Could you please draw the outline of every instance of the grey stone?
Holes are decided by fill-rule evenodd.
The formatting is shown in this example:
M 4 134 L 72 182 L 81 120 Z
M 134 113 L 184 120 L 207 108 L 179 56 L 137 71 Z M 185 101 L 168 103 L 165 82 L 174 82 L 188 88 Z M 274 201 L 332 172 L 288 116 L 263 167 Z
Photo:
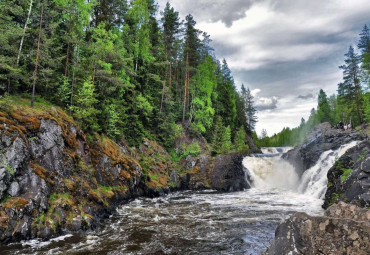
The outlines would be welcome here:
M 24 162 L 28 160 L 29 155 L 27 149 L 27 148 L 22 138 L 18 137 L 14 140 L 14 141 L 7 149 L 5 155 L 7 159 L 8 165 L 13 169 L 14 173 L 17 173 L 18 169 Z
M 20 188 L 18 182 L 12 182 L 9 188 L 8 193 L 9 195 L 13 197 L 18 196 Z
M 250 187 L 246 180 L 246 178 L 242 163 L 243 156 L 236 153 L 232 154 L 226 155 L 221 155 L 217 156 L 215 163 L 214 168 L 210 174 L 211 188 L 221 191 L 231 192 L 234 191 L 240 191 Z
M 326 212 L 325 216 L 319 216 L 313 217 L 303 213 L 297 213 L 281 223 L 278 227 L 275 233 L 275 238 L 270 247 L 264 254 L 273 255 L 290 254 L 294 255 L 299 254 L 313 255 L 320 254 L 345 254 L 368 255 L 370 248 L 370 211 L 350 204 L 340 203 L 329 208 Z

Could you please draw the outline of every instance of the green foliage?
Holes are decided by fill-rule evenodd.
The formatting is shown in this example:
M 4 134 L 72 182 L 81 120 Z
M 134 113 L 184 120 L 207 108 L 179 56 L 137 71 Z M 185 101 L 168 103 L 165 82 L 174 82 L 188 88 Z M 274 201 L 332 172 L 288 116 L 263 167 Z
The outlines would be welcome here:
M 332 196 L 330 203 L 329 201 L 329 206 L 333 205 L 334 204 L 339 200 L 340 196 L 341 195 L 337 193 L 333 193 Z
M 180 21 L 179 14 L 168 3 L 164 10 L 159 24 L 156 3 L 151 0 L 136 0 L 132 1 L 112 0 L 87 1 L 83 0 L 57 0 L 35 1 L 30 5 L 31 1 L 0 0 L 0 95 L 29 93 L 36 62 L 38 35 L 41 31 L 36 91 L 36 104 L 42 105 L 46 100 L 70 110 L 85 130 L 101 132 L 116 140 L 126 139 L 131 146 L 138 146 L 144 137 L 155 139 L 168 148 L 173 147 L 176 140 L 185 132 L 204 136 L 208 141 L 212 141 L 215 115 L 219 115 L 224 127 L 218 151 L 223 152 L 231 150 L 231 143 L 241 125 L 248 134 L 255 123 L 245 114 L 248 107 L 253 107 L 253 103 L 246 105 L 241 94 L 236 91 L 234 81 L 226 60 L 221 63 L 211 54 L 210 35 L 195 28 L 196 22 L 191 14 L 187 15 L 184 23 Z M 188 153 L 197 154 L 200 148 L 194 146 Z M 44 9 L 41 30 L 39 29 L 42 8 Z M 183 121 L 182 112 L 185 107 L 185 120 Z M 23 46 L 17 58 L 21 41 Z M 26 23 L 29 10 L 31 15 Z
M 216 116 L 214 127 L 214 131 L 212 145 L 213 145 L 212 152 L 214 154 L 222 154 L 227 153 L 231 150 L 232 146 L 231 141 L 231 131 L 230 126 L 225 127 L 222 122 L 222 120 L 220 116 Z
M 185 156 L 190 155 L 194 156 L 198 156 L 201 152 L 201 148 L 197 142 L 192 142 L 194 143 L 189 144 L 186 148 L 184 155 Z
M 82 86 L 78 91 L 76 96 L 75 105 L 69 108 L 74 112 L 74 116 L 78 119 L 82 121 L 82 123 L 86 125 L 94 130 L 99 130 L 97 123 L 96 117 L 99 112 L 94 106 L 98 101 L 96 98 L 94 85 L 90 82 L 84 82 Z
M 5 169 L 12 175 L 14 175 L 14 171 L 13 167 L 9 166 L 11 165 L 6 165 Z
M 362 161 L 366 156 L 368 153 L 369 152 L 365 149 L 364 149 L 361 154 L 359 158 L 358 158 L 356 162 L 358 163 Z
M 341 180 L 343 183 L 346 179 L 347 181 L 347 179 L 351 172 L 352 174 L 353 170 L 354 169 L 345 169 L 343 172 L 343 173 L 340 179 L 341 179 Z
M 212 98 L 215 98 L 214 94 L 217 86 L 217 80 L 215 75 L 215 71 L 216 67 L 212 60 L 212 59 L 209 55 L 203 63 L 199 65 L 196 75 L 194 76 L 193 87 L 193 97 L 191 109 L 191 114 L 194 118 L 193 125 L 194 129 L 200 133 L 204 133 L 209 130 L 212 125 L 213 120 L 213 116 L 215 111 L 212 105 Z
M 235 150 L 238 152 L 244 153 L 248 153 L 249 147 L 245 140 L 246 139 L 246 135 L 245 131 L 243 127 L 241 127 L 237 132 L 235 136 L 234 143 Z

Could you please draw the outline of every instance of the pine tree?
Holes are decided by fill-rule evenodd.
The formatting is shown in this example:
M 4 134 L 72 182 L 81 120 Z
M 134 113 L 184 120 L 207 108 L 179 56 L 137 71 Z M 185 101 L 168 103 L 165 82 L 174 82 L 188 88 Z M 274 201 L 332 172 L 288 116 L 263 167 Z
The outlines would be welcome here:
M 74 116 L 78 119 L 84 124 L 84 128 L 88 129 L 90 128 L 97 131 L 100 129 L 96 118 L 99 112 L 100 111 L 95 108 L 95 104 L 99 101 L 96 98 L 95 89 L 94 84 L 90 81 L 84 82 L 82 87 L 78 90 L 75 101 L 75 105 L 69 108 L 74 112 Z
M 208 56 L 203 63 L 199 65 L 196 75 L 194 76 L 192 88 L 192 98 L 190 114 L 191 118 L 190 119 L 194 118 L 193 122 L 195 130 L 200 133 L 205 133 L 212 126 L 213 116 L 215 112 L 212 104 L 212 100 L 215 96 L 214 95 L 217 84 L 217 80 L 215 75 L 215 71 L 216 67 L 212 60 L 211 56 Z
M 366 53 L 370 53 L 370 31 L 366 24 L 365 24 L 361 33 L 360 34 L 360 39 L 358 44 L 358 48 L 361 50 L 362 56 Z
M 257 122 L 256 110 L 254 107 L 254 102 L 253 100 L 254 98 L 251 93 L 249 88 L 245 89 L 244 85 L 243 83 L 241 89 L 241 93 L 245 106 L 247 122 L 247 130 L 250 132 L 254 131 L 256 122 Z
M 343 70 L 343 83 L 338 84 L 338 95 L 340 98 L 341 103 L 347 107 L 349 116 L 346 116 L 348 119 L 353 117 L 355 124 L 361 124 L 363 120 L 362 115 L 363 108 L 362 103 L 362 94 L 360 82 L 360 67 L 361 57 L 355 53 L 353 47 L 350 45 L 349 50 L 346 54 L 345 64 L 339 67 L 339 68 Z
M 26 9 L 26 5 L 22 6 L 18 1 L 9 0 L 5 1 L 0 1 L 0 91 L 10 93 L 11 91 L 15 91 L 15 87 L 16 85 L 15 80 L 23 79 L 22 71 L 17 64 L 17 59 L 16 57 L 19 53 L 18 46 L 22 36 L 23 30 L 22 32 L 21 24 L 16 21 L 21 20 L 24 22 L 23 15 Z
M 246 133 L 242 125 L 237 132 L 235 136 L 234 142 L 235 146 L 235 150 L 238 152 L 244 153 L 248 153 L 249 146 L 246 143 Z
M 222 117 L 223 121 L 225 125 L 230 125 L 232 132 L 235 132 L 236 108 L 236 103 L 235 92 L 234 81 L 227 63 L 225 59 L 224 59 L 219 71 L 220 73 L 220 79 L 218 79 L 217 90 L 217 97 L 215 105 L 216 105 L 216 114 Z
M 318 109 L 317 113 L 319 117 L 319 121 L 322 122 L 332 122 L 331 115 L 330 107 L 328 101 L 326 93 L 321 89 L 319 93 L 318 100 Z

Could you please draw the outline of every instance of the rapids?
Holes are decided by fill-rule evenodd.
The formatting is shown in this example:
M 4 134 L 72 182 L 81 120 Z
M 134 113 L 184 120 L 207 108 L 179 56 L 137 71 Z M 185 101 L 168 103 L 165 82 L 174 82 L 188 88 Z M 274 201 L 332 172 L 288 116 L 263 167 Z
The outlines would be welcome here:
M 326 189 L 326 173 L 337 157 L 357 143 L 353 142 L 335 151 L 324 152 L 317 164 L 307 171 L 300 181 L 293 167 L 280 156 L 291 148 L 263 148 L 263 154 L 253 155 L 244 159 L 243 164 L 252 188 L 241 192 L 229 193 L 220 193 L 213 191 L 190 191 L 176 192 L 164 197 L 152 199 L 140 198 L 118 208 L 115 214 L 103 222 L 99 228 L 86 234 L 70 234 L 47 241 L 37 240 L 24 241 L 20 243 L 15 243 L 0 247 L 2 254 L 145 254 L 259 254 L 267 248 L 274 236 L 275 230 L 280 221 L 287 218 L 295 212 L 305 212 L 312 215 L 322 215 L 322 195 Z

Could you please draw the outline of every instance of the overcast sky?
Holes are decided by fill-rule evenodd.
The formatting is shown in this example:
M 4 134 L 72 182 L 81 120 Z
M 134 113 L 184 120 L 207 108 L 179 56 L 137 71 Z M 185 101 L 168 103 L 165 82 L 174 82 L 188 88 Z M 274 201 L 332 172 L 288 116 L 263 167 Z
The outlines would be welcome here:
M 358 35 L 365 23 L 370 25 L 370 0 L 364 0 L 191 0 L 175 0 L 169 1 L 182 18 L 191 13 L 197 23 L 197 28 L 210 34 L 217 58 L 226 59 L 233 74 L 236 86 L 240 87 L 242 83 L 250 89 L 255 97 L 255 104 L 258 109 L 257 115 L 259 120 L 256 128 L 258 135 L 264 127 L 270 136 L 278 132 L 284 127 L 295 127 L 299 125 L 301 117 L 308 118 L 311 109 L 317 105 L 317 96 L 319 89 L 323 88 L 328 95 L 335 93 L 342 76 L 338 66 L 342 64 L 349 45 L 357 45 Z M 159 0 L 159 10 L 163 10 L 167 0 Z

